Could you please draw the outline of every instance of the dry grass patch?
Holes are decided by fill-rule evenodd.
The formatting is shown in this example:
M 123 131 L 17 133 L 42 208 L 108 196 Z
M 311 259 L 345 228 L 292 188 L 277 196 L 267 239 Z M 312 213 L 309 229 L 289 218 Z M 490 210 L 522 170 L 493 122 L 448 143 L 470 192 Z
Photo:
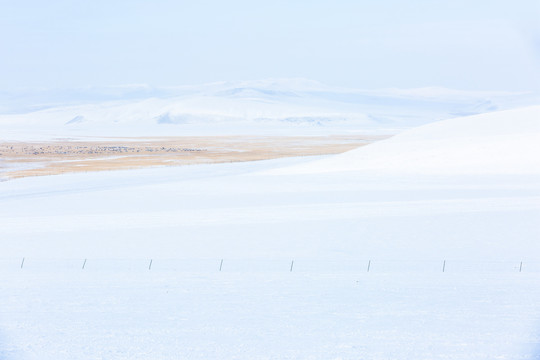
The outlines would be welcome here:
M 320 155 L 341 153 L 386 137 L 380 136 L 355 136 L 233 136 L 189 137 L 117 138 L 109 140 L 83 141 L 62 140 L 46 142 L 8 142 L 0 143 L 0 175 L 6 179 L 30 176 L 53 175 L 67 173 L 142 168 L 152 166 L 173 166 L 193 164 L 250 161 L 287 157 Z

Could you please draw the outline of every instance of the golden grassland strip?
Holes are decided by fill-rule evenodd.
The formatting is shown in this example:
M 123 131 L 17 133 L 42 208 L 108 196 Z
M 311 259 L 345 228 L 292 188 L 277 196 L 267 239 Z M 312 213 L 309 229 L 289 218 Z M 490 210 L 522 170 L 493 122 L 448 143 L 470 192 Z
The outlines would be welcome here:
M 141 168 L 155 166 L 173 166 L 208 163 L 218 163 L 263 160 L 287 157 L 321 155 L 341 153 L 387 137 L 387 136 L 338 135 L 334 136 L 202 136 L 100 139 L 96 140 L 59 140 L 44 142 L 0 142 L 0 168 L 0 175 L 6 179 L 45 175 L 54 175 L 68 173 Z

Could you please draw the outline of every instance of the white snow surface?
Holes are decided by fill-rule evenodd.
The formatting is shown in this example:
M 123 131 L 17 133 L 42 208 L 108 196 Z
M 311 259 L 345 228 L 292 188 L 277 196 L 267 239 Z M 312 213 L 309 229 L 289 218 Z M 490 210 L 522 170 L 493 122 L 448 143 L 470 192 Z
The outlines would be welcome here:
M 0 359 L 417 359 L 536 359 L 540 358 L 540 173 L 533 153 L 515 168 L 510 162 L 537 148 L 538 107 L 505 112 L 448 120 L 405 132 L 397 137 L 344 154 L 316 159 L 302 158 L 243 163 L 204 165 L 27 178 L 0 182 L 0 236 L 2 243 L 0 266 Z M 451 162 L 442 168 L 437 161 L 426 161 L 410 170 L 395 159 L 378 168 L 362 164 L 372 156 L 378 161 L 397 152 L 410 160 L 419 145 L 424 160 L 444 156 Z M 463 146 L 473 147 L 477 142 L 490 151 L 465 152 L 468 156 L 460 156 Z M 504 145 L 509 157 L 491 158 L 499 143 Z M 469 155 L 482 170 L 471 171 Z
M 424 173 L 451 174 L 531 174 L 540 174 L 540 110 L 540 106 L 529 107 L 446 120 L 433 123 L 416 128 L 397 135 L 387 140 L 328 159 L 282 170 L 276 170 L 275 173 L 316 173 L 348 171 L 395 172 L 415 174 Z

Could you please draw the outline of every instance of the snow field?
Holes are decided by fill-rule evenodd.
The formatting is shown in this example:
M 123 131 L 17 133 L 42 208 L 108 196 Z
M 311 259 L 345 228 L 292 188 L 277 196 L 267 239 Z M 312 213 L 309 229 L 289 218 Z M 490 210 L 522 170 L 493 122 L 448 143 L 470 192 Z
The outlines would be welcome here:
M 390 359 L 533 359 L 539 355 L 537 347 L 540 323 L 531 319 L 539 319 L 540 284 L 537 275 L 517 274 L 500 275 L 441 274 L 422 275 L 378 274 L 304 274 L 216 273 L 212 274 L 164 272 L 129 273 L 113 272 L 105 276 L 89 272 L 70 274 L 51 272 L 30 275 L 21 271 L 2 272 L 3 291 L 0 342 L 3 359 L 181 359 L 225 358 L 232 359 Z
M 0 359 L 399 359 L 540 359 L 540 266 L 540 169 L 535 155 L 521 150 L 536 149 L 537 108 L 485 117 L 474 117 L 430 125 L 349 153 L 316 159 L 283 159 L 258 162 L 53 176 L 6 181 L 0 184 L 0 237 L 2 241 L 0 312 Z M 471 138 L 495 151 L 504 134 L 519 151 L 509 153 L 507 158 L 481 158 L 493 152 L 467 153 L 475 162 L 474 172 L 459 148 Z M 446 155 L 447 165 L 424 159 Z M 449 139 L 441 150 L 434 139 L 441 137 Z M 507 167 L 510 160 L 520 158 L 519 167 Z M 509 120 L 521 130 L 509 133 Z M 422 155 L 416 152 L 416 144 L 422 144 Z M 525 133 L 531 136 L 515 137 L 515 133 Z M 390 158 L 398 150 L 400 159 Z

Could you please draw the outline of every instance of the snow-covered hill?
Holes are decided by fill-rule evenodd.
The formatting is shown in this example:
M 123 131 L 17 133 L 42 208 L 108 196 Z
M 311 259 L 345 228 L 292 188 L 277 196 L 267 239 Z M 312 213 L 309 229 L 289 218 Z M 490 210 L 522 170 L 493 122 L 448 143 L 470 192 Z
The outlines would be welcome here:
M 354 132 L 375 133 L 393 133 L 433 121 L 463 115 L 482 113 L 511 107 L 532 101 L 534 95 L 496 92 L 467 92 L 436 88 L 406 90 L 392 89 L 372 91 L 337 88 L 306 80 L 289 79 L 228 83 L 217 83 L 198 86 L 157 89 L 146 87 L 126 87 L 115 89 L 89 89 L 85 91 L 41 93 L 41 101 L 49 96 L 51 101 L 37 104 L 37 94 L 22 94 L 16 99 L 0 94 L 6 104 L 16 104 L 12 109 L 4 109 L 4 115 L 0 115 L 0 138 L 43 138 L 61 136 L 123 136 L 224 134 L 321 134 Z M 36 108 L 41 110 L 29 111 Z
M 540 174 L 540 106 L 529 107 L 446 120 L 437 122 L 406 131 L 389 139 L 330 158 L 286 169 L 275 170 L 274 173 L 320 173 L 350 171 L 379 172 L 394 172 L 415 174 L 424 173 L 449 174 Z
M 447 120 L 410 130 L 387 141 L 315 162 L 307 158 L 46 176 L 0 182 L 0 281 L 3 287 L 0 298 L 0 358 L 36 360 L 89 358 L 140 359 L 297 359 L 538 359 L 540 244 L 540 173 L 538 165 L 539 106 Z M 56 119 L 52 109 L 47 116 L 61 128 L 89 124 L 102 109 L 97 105 L 94 112 L 71 112 L 72 119 Z M 158 115 L 168 99 L 137 102 L 141 113 L 155 105 Z M 159 118 L 162 123 L 176 122 L 174 114 Z M 119 124 L 132 125 L 127 115 Z M 227 105 L 228 97 L 214 97 Z

